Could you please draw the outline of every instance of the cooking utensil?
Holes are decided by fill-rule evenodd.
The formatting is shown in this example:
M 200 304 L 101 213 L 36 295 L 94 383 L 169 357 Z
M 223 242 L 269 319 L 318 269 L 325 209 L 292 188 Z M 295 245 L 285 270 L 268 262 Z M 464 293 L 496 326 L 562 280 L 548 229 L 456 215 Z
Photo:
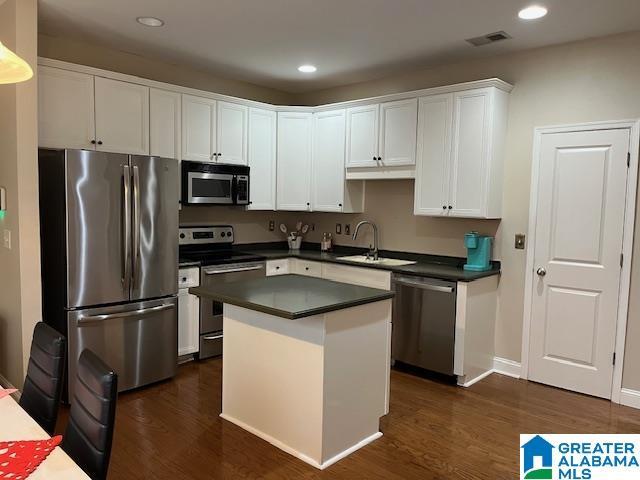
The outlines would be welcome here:
M 285 224 L 281 223 L 279 226 L 280 231 L 285 234 L 289 233 L 288 232 L 288 230 Z

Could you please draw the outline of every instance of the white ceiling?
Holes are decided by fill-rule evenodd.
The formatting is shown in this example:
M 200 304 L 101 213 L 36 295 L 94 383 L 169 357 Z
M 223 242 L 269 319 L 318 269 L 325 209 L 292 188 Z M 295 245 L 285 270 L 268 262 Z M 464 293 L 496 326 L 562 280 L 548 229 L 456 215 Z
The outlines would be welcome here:
M 484 56 L 627 31 L 640 30 L 640 0 L 539 0 L 549 9 L 549 14 L 541 20 L 527 22 L 517 19 L 518 10 L 532 2 L 525 0 L 39 0 L 41 31 L 49 34 L 94 42 L 127 51 L 205 69 L 219 75 L 243 80 L 291 92 L 302 92 L 371 79 L 416 66 L 432 65 L 472 57 Z M 471 47 L 464 39 L 494 32 L 504 29 L 513 39 L 482 47 Z M 148 28 L 135 22 L 137 16 L 155 16 L 167 22 L 163 28 Z M 297 65 L 310 62 L 319 68 L 315 74 L 302 74 L 297 71 Z

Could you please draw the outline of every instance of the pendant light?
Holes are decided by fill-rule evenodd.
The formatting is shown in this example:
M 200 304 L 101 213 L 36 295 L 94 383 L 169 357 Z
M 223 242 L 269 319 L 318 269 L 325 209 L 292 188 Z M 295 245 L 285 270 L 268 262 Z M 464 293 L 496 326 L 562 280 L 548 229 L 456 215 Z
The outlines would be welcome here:
M 33 76 L 33 72 L 28 63 L 6 47 L 0 42 L 0 84 L 7 84 L 16 83 L 28 80 Z

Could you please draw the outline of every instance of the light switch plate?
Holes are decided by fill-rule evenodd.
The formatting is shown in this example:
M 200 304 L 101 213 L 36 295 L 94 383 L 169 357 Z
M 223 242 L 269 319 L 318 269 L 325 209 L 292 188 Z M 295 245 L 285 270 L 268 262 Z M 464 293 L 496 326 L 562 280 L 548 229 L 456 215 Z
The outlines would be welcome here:
M 515 238 L 514 247 L 517 249 L 524 249 L 525 247 L 525 234 L 515 234 Z
M 269 231 L 274 231 L 275 229 L 275 222 L 274 220 L 270 220 L 269 223 Z
M 342 230 L 342 225 L 339 223 L 337 223 L 336 226 L 336 234 L 341 234 Z
M 11 231 L 7 229 L 5 229 L 3 235 L 3 246 L 8 249 L 11 249 Z
M 0 211 L 5 211 L 7 207 L 6 204 L 6 190 L 4 187 L 0 187 Z

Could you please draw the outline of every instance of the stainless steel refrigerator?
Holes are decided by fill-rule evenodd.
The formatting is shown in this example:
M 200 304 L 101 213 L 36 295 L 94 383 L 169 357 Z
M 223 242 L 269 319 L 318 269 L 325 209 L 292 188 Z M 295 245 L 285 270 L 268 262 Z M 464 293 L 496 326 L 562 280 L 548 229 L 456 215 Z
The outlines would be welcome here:
M 80 150 L 61 150 L 39 149 L 39 178 L 43 303 L 43 320 L 68 337 L 68 379 L 75 379 L 78 356 L 86 348 L 92 350 L 117 372 L 119 390 L 127 390 L 171 377 L 175 374 L 177 365 L 177 330 L 178 222 L 179 168 L 177 160 L 156 157 L 129 155 Z M 69 397 L 72 401 L 73 381 L 69 381 Z

